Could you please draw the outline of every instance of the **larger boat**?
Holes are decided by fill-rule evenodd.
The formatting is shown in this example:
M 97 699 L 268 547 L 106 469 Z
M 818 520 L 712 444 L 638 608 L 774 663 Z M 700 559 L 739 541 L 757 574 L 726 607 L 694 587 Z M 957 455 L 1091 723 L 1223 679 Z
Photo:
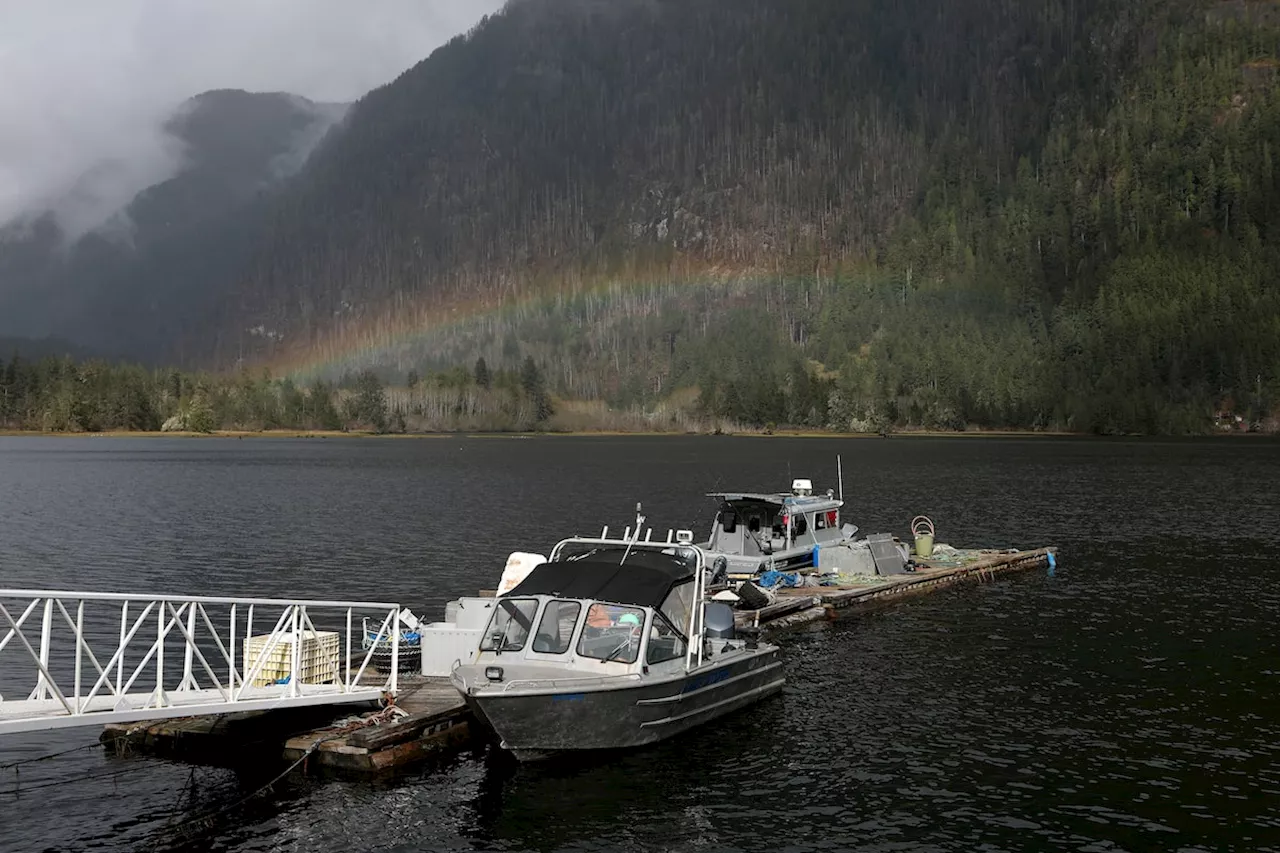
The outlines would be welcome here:
M 450 678 L 476 716 L 494 729 L 504 746 L 523 761 L 557 752 L 635 747 L 659 741 L 742 708 L 782 689 L 784 678 L 778 647 L 736 634 L 731 608 L 706 598 L 707 566 L 703 551 L 693 544 L 692 531 L 669 533 L 666 542 L 640 540 L 641 516 L 634 534 L 617 539 L 575 537 L 559 542 L 548 560 L 534 567 L 514 588 L 499 597 L 473 662 L 454 668 Z
M 811 480 L 795 479 L 791 493 L 718 492 L 707 495 L 718 501 L 719 506 L 707 541 L 701 545 L 708 559 L 732 579 L 752 578 L 768 570 L 787 572 L 815 566 L 820 548 L 852 542 L 857 526 L 840 523 L 840 510 L 844 503 L 829 490 L 825 495 L 814 495 Z

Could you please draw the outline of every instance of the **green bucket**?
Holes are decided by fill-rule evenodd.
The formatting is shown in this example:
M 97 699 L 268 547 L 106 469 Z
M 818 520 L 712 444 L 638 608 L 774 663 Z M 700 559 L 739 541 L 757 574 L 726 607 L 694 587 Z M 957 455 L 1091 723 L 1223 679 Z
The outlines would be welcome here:
M 934 546 L 934 538 L 935 530 L 932 522 L 927 516 L 917 516 L 912 520 L 911 531 L 914 537 L 914 548 L 916 556 L 922 559 L 928 559 L 932 554 Z

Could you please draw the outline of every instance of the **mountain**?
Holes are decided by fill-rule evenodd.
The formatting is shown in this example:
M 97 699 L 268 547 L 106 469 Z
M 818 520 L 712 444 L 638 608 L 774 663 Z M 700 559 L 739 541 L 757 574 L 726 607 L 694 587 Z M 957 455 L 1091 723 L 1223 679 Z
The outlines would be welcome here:
M 163 128 L 183 149 L 182 166 L 174 176 L 144 190 L 103 226 L 72 240 L 49 212 L 0 231 L 0 294 L 9 296 L 0 314 L 0 332 L 15 334 L 57 334 L 102 352 L 144 359 L 166 357 L 193 361 L 200 356 L 181 347 L 190 329 L 225 294 L 241 266 L 258 226 L 255 212 L 265 192 L 298 171 L 320 139 L 343 115 L 347 105 L 319 104 L 289 94 L 224 90 L 207 92 L 181 104 Z
M 346 330 L 395 327 L 418 308 L 516 299 L 618 276 L 696 278 L 710 268 L 740 274 L 874 261 L 893 227 L 916 207 L 942 150 L 981 156 L 982 167 L 1013 172 L 1020 152 L 1049 121 L 1077 66 L 1099 69 L 1083 96 L 1096 97 L 1133 38 L 1123 27 L 1102 42 L 1091 40 L 1093 17 L 1124 13 L 1119 2 L 876 2 L 757 0 L 519 0 L 355 106 L 348 132 L 331 141 L 277 202 L 256 262 L 242 286 L 235 326 L 273 329 L 307 350 Z
M 234 215 L 194 230 L 139 281 L 183 280 L 170 301 L 122 300 L 123 284 L 96 309 L 122 329 L 139 301 L 152 313 L 136 332 L 166 358 L 213 367 L 262 364 L 306 382 L 372 370 L 394 383 L 435 371 L 433 407 L 463 409 L 475 360 L 506 376 L 537 374 L 552 396 L 662 416 L 676 408 L 739 422 L 843 429 L 1010 427 L 1161 433 L 1205 431 L 1220 410 L 1261 422 L 1280 408 L 1280 180 L 1273 162 L 1280 145 L 1280 3 L 1268 0 L 512 0 L 505 8 L 358 102 L 299 169 Z
M 272 202 L 255 254 L 211 342 L 223 362 L 248 353 L 279 366 L 324 374 L 373 366 L 391 375 L 483 357 L 510 370 L 532 355 L 559 394 L 649 406 L 678 389 L 697 388 L 703 407 L 749 420 L 849 427 L 887 424 L 1021 426 L 1159 432 L 1203 429 L 1215 407 L 1265 413 L 1280 395 L 1275 206 L 1280 200 L 1272 160 L 1280 138 L 1278 19 L 1270 0 L 905 0 L 518 0 L 356 105 L 345 132 L 332 138 Z

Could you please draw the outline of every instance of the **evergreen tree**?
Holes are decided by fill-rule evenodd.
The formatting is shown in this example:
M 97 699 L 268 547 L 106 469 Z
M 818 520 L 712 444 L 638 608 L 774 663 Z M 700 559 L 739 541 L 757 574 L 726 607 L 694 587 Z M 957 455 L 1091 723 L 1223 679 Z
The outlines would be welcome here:
M 532 405 L 535 423 L 541 423 L 548 419 L 554 412 L 550 399 L 546 391 L 542 373 L 531 356 L 526 356 L 522 366 L 520 375 L 521 387 L 526 397 Z
M 354 390 L 349 402 L 349 417 L 355 422 L 372 426 L 375 431 L 382 432 L 386 431 L 388 420 L 388 406 L 383 386 L 376 373 L 371 370 L 364 370 L 356 377 Z

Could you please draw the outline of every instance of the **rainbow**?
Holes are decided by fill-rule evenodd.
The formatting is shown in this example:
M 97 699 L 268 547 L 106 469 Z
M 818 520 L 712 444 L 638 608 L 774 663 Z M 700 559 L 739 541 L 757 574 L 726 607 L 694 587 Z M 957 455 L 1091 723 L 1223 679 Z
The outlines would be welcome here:
M 530 319 L 567 311 L 603 312 L 629 300 L 641 301 L 693 292 L 695 288 L 714 288 L 745 292 L 771 278 L 757 271 L 733 271 L 710 267 L 695 275 L 653 277 L 602 278 L 588 287 L 575 280 L 573 286 L 497 298 L 455 299 L 434 304 L 391 308 L 370 317 L 337 326 L 308 348 L 279 351 L 262 360 L 271 373 L 305 383 L 338 378 L 342 374 L 366 369 L 404 371 L 421 368 L 426 360 L 449 363 L 448 352 L 455 353 L 454 365 L 476 356 L 482 334 L 496 339 L 496 330 L 508 329 Z

